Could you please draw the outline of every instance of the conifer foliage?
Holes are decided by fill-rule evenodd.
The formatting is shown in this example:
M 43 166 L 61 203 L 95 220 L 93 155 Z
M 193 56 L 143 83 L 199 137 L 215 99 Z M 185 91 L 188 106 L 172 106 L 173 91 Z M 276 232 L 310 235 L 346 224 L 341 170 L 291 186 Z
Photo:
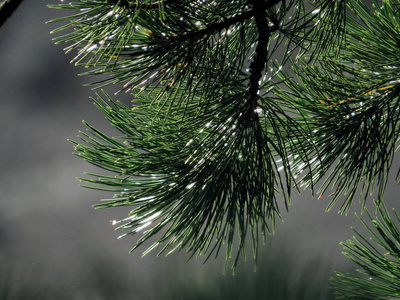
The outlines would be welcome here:
M 356 299 L 372 299 L 376 300 L 385 299 L 399 299 L 400 295 L 400 268 L 399 264 L 400 260 L 400 218 L 394 209 L 392 217 L 384 205 L 380 205 L 379 216 L 374 219 L 369 212 L 367 221 L 358 216 L 359 219 L 371 235 L 370 239 L 365 238 L 360 232 L 354 229 L 356 236 L 342 244 L 345 251 L 344 254 L 362 268 L 357 270 L 358 274 L 347 273 L 345 274 L 338 272 L 333 280 L 335 289 L 337 293 L 341 298 Z
M 374 186 L 379 185 L 378 202 L 382 199 L 395 148 L 398 143 L 399 105 L 400 20 L 397 0 L 374 1 L 372 10 L 363 1 L 351 0 L 334 1 L 278 0 L 219 1 L 205 0 L 75 0 L 52 7 L 72 10 L 71 16 L 54 20 L 67 22 L 52 32 L 68 31 L 55 39 L 60 43 L 68 43 L 66 51 L 76 51 L 75 64 L 89 68 L 85 75 L 104 75 L 93 84 L 97 89 L 114 83 L 120 90 L 131 93 L 134 104 L 129 106 L 102 92 L 93 101 L 113 126 L 121 132 L 120 137 L 110 137 L 85 122 L 87 129 L 74 144 L 77 156 L 116 175 L 91 174 L 81 180 L 91 187 L 114 192 L 113 198 L 103 200 L 97 208 L 129 206 L 129 217 L 115 223 L 129 235 L 143 232 L 134 249 L 152 239 L 154 243 L 144 253 L 158 247 L 160 253 L 184 249 L 194 256 L 218 254 L 221 248 L 225 249 L 227 261 L 233 256 L 232 269 L 236 267 L 241 252 L 245 256 L 246 236 L 251 235 L 253 255 L 256 260 L 259 239 L 273 232 L 275 219 L 280 217 L 279 209 L 290 206 L 290 194 L 293 187 L 298 190 L 302 185 L 314 192 L 314 185 L 326 177 L 317 195 L 323 197 L 328 186 L 335 189 L 329 209 L 335 204 L 343 193 L 348 193 L 339 211 L 347 213 L 359 188 L 364 203 Z

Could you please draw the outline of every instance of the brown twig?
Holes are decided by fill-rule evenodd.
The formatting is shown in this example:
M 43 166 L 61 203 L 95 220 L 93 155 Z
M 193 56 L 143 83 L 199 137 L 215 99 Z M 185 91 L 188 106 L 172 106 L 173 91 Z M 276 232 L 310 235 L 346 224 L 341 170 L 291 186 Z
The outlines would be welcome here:
M 332 108 L 337 106 L 348 102 L 356 99 L 358 97 L 352 97 L 347 99 L 346 99 L 338 102 L 329 106 L 328 107 L 328 108 Z M 374 89 L 370 91 L 363 94 L 362 97 L 378 91 L 389 89 L 394 87 L 394 85 L 389 85 L 391 86 L 387 86 L 380 88 Z M 321 104 L 325 104 L 323 100 L 319 99 L 319 101 Z M 331 99 L 329 99 L 329 97 L 324 94 L 328 101 L 331 101 Z

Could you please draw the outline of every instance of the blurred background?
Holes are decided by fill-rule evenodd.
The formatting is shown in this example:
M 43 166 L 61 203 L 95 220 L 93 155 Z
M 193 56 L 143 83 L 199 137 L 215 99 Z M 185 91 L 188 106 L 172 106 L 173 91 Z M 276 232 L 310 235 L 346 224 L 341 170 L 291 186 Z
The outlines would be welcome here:
M 353 237 L 351 226 L 362 229 L 353 212 L 360 212 L 360 205 L 355 204 L 349 216 L 338 215 L 339 205 L 330 212 L 324 212 L 330 197 L 312 198 L 307 190 L 300 196 L 294 194 L 289 213 L 282 207 L 283 223 L 277 222 L 276 234 L 268 239 L 266 247 L 261 245 L 257 272 L 253 271 L 253 259 L 240 263 L 236 275 L 223 274 L 224 254 L 203 264 L 202 258 L 187 261 L 187 253 L 175 253 L 167 257 L 156 257 L 154 251 L 142 259 L 140 249 L 132 254 L 127 253 L 136 242 L 131 238 L 117 239 L 121 232 L 115 232 L 110 220 L 125 218 L 130 209 L 95 210 L 91 207 L 102 198 L 108 198 L 113 195 L 79 187 L 76 178 L 84 176 L 83 172 L 98 172 L 97 168 L 72 155 L 73 147 L 66 139 L 75 139 L 79 130 L 84 130 L 83 119 L 106 132 L 113 132 L 106 120 L 88 98 L 96 94 L 89 88 L 82 86 L 91 79 L 77 76 L 82 70 L 69 63 L 74 54 L 64 54 L 62 45 L 55 45 L 49 32 L 59 25 L 44 23 L 67 12 L 49 9 L 45 5 L 59 3 L 54 0 L 41 1 L 26 0 L 0 30 L 0 248 L 0 299 L 256 299 L 335 299 L 329 287 L 329 280 L 335 269 L 342 272 L 351 271 L 356 267 L 341 254 L 342 248 L 339 243 Z M 397 194 L 399 189 L 392 175 L 386 195 L 387 207 L 398 207 Z M 118 100 L 130 101 L 129 95 L 117 95 Z M 393 165 L 400 165 L 397 155 Z

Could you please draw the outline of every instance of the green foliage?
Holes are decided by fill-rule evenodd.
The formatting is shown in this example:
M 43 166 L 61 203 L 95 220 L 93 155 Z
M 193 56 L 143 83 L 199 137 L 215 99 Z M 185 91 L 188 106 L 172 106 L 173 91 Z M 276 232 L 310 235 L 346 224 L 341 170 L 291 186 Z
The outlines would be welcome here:
M 400 229 L 399 225 L 400 219 L 398 214 L 393 210 L 395 217 L 390 216 L 385 206 L 381 205 L 379 212 L 379 216 L 375 220 L 368 212 L 369 222 L 365 221 L 359 216 L 358 217 L 364 226 L 372 236 L 369 240 L 366 237 L 355 229 L 356 237 L 342 244 L 345 250 L 344 254 L 352 260 L 362 268 L 357 270 L 359 274 L 344 273 L 337 272 L 337 277 L 333 278 L 334 287 L 340 298 L 357 299 L 400 299 Z
M 347 213 L 358 188 L 364 201 L 375 185 L 379 186 L 378 203 L 382 198 L 398 137 L 398 115 L 399 87 L 397 70 L 399 62 L 399 22 L 397 1 L 385 1 L 381 7 L 374 1 L 374 13 L 361 1 L 250 0 L 246 1 L 183 1 L 173 0 L 155 1 L 80 0 L 52 7 L 73 10 L 72 16 L 55 20 L 69 22 L 54 31 L 69 30 L 56 41 L 69 44 L 65 51 L 76 51 L 75 64 L 89 68 L 85 75 L 104 75 L 94 84 L 96 88 L 114 84 L 123 85 L 118 89 L 132 93 L 134 104 L 129 106 L 113 99 L 105 93 L 99 94 L 94 103 L 123 135 L 113 139 L 86 122 L 87 132 L 81 132 L 81 142 L 73 142 L 78 156 L 117 175 L 88 174 L 89 178 L 80 179 L 91 187 L 114 192 L 114 198 L 103 200 L 97 207 L 102 208 L 131 206 L 129 217 L 115 223 L 129 235 L 144 232 L 134 249 L 151 239 L 156 240 L 145 253 L 157 247 L 164 253 L 185 249 L 194 256 L 218 254 L 224 243 L 227 261 L 234 255 L 232 269 L 236 267 L 241 252 L 246 257 L 246 235 L 251 234 L 253 256 L 256 260 L 259 240 L 273 231 L 281 206 L 289 208 L 291 189 L 304 185 L 314 191 L 314 185 L 327 176 L 319 191 L 321 195 L 331 186 L 336 189 L 328 210 L 344 192 L 348 194 L 340 210 Z M 354 17 L 346 16 L 346 6 L 353 11 Z M 278 204 L 278 193 L 284 200 Z
M 314 147 L 308 150 L 308 157 L 313 160 L 312 171 L 305 175 L 300 182 L 309 187 L 327 175 L 319 192 L 321 196 L 330 187 L 335 188 L 331 202 L 328 207 L 329 210 L 342 195 L 346 193 L 346 198 L 339 211 L 347 213 L 358 191 L 364 207 L 368 196 L 372 194 L 375 186 L 380 187 L 377 194 L 378 204 L 382 200 L 396 145 L 399 145 L 399 113 L 400 89 L 399 80 L 400 54 L 398 50 L 400 45 L 399 6 L 398 1 L 383 1 L 382 7 L 374 0 L 372 12 L 364 1 L 350 1 L 348 5 L 354 15 L 346 18 L 346 39 L 337 59 L 333 59 L 333 53 L 322 58 L 314 65 L 310 66 L 306 60 L 302 58 L 298 64 L 292 63 L 292 70 L 297 77 L 290 77 L 287 72 L 282 72 L 277 76 L 286 85 L 286 89 L 279 87 L 274 90 L 275 97 L 289 101 L 302 111 L 304 119 L 299 121 L 306 123 L 312 136 Z M 298 158 L 293 164 L 294 168 L 303 164 L 303 159 Z

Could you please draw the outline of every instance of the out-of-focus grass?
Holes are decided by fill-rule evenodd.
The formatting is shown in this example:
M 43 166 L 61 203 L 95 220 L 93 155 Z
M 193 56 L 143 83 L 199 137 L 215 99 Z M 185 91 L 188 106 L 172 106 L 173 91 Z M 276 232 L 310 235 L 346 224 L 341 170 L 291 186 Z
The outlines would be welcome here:
M 329 287 L 329 278 L 332 272 L 329 259 L 315 258 L 300 259 L 290 252 L 294 248 L 281 247 L 268 249 L 261 258 L 258 267 L 257 272 L 253 272 L 251 262 L 241 265 L 235 277 L 228 273 L 224 275 L 207 267 L 202 268 L 194 267 L 192 273 L 189 267 L 192 263 L 178 262 L 169 269 L 164 266 L 160 269 L 154 268 L 154 273 L 146 284 L 136 282 L 133 276 L 120 271 L 118 267 L 111 262 L 93 259 L 88 268 L 81 270 L 80 278 L 78 282 L 66 279 L 44 280 L 39 273 L 19 266 L 5 266 L 0 269 L 0 300 L 39 300 L 55 299 L 59 300 L 68 299 L 72 300 L 89 299 L 113 299 L 117 300 L 134 299 L 145 300 L 160 299 L 164 300 L 173 299 L 235 299 L 306 300 L 327 300 L 334 299 L 333 292 Z M 206 265 L 214 263 L 210 260 Z

